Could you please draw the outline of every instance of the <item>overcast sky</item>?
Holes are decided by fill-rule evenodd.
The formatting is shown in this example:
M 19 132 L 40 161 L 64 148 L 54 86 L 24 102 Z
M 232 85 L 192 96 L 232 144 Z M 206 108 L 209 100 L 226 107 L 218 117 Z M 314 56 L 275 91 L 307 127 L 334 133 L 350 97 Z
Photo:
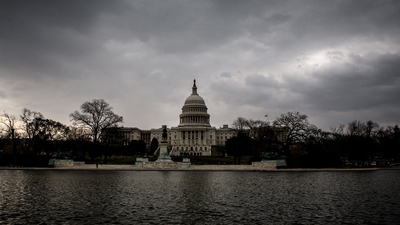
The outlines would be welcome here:
M 357 119 L 363 121 L 371 120 L 383 126 L 400 124 L 400 1 L 393 0 L 351 1 L 237 1 L 233 0 L 219 1 L 148 1 L 0 1 L 0 110 L 19 117 L 23 108 L 41 112 L 45 117 L 70 125 L 69 113 L 80 109 L 81 104 L 92 99 L 103 99 L 113 107 L 116 114 L 124 117 L 124 126 L 144 129 L 157 128 L 162 125 L 177 126 L 184 101 L 191 93 L 193 78 L 197 80 L 198 93 L 205 99 L 211 119 L 211 125 L 217 127 L 231 123 L 238 117 L 272 121 L 281 114 L 291 111 L 298 111 L 309 116 L 310 122 L 325 130 Z

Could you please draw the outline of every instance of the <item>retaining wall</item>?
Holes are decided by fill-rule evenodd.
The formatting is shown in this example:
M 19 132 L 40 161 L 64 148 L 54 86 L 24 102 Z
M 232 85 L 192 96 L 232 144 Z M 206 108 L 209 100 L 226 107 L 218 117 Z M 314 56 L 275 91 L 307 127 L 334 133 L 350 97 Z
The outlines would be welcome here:
M 277 170 L 276 162 L 255 162 L 251 165 L 196 165 L 190 164 L 182 166 L 184 164 L 181 162 L 140 162 L 139 164 L 131 165 L 122 165 L 98 164 L 96 168 L 96 164 L 84 164 L 84 162 L 79 162 L 73 166 L 64 166 L 62 167 L 58 166 L 59 169 L 80 169 L 84 170 L 88 169 L 90 170 L 94 169 L 105 170 L 208 170 L 217 171 L 242 170 L 254 170 L 258 171 L 273 170 Z

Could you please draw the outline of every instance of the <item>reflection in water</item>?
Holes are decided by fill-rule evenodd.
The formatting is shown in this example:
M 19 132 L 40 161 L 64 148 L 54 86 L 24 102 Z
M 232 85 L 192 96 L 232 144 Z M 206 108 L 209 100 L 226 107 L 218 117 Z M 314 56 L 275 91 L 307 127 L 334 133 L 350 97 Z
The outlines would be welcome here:
M 400 204 L 400 171 L 316 172 L 221 172 L 179 171 L 36 171 L 0 170 L 0 224 L 45 224 L 151 224 L 155 223 L 192 224 L 263 224 L 271 223 L 330 224 L 393 224 L 400 221 L 398 211 Z

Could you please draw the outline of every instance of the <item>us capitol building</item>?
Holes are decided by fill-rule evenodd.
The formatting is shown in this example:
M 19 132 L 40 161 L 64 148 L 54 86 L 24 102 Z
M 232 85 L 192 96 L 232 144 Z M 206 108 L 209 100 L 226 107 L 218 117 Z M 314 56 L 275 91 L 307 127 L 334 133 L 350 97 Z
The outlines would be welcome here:
M 186 99 L 182 108 L 182 112 L 179 116 L 179 126 L 167 129 L 168 135 L 168 144 L 171 156 L 179 156 L 185 154 L 193 156 L 212 156 L 212 150 L 219 146 L 225 145 L 225 141 L 235 135 L 235 131 L 226 125 L 218 129 L 210 125 L 210 116 L 207 111 L 208 109 L 203 98 L 197 93 L 196 80 L 194 82 L 191 95 Z M 122 127 L 117 130 L 117 135 L 123 138 L 125 144 L 129 144 L 130 141 L 135 140 L 142 140 L 149 146 L 153 138 L 156 138 L 160 143 L 162 139 L 162 128 L 147 130 L 141 130 L 138 128 L 134 128 Z

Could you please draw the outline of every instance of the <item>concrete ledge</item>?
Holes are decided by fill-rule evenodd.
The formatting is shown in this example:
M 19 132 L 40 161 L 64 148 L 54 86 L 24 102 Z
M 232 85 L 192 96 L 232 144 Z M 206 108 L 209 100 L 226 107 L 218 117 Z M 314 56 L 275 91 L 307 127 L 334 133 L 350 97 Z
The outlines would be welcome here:
M 76 161 L 69 159 L 70 160 L 60 159 L 51 159 L 49 160 L 49 164 L 50 166 L 59 167 L 67 167 L 84 166 L 85 164 L 85 162 L 83 161 Z
M 253 162 L 252 165 L 253 167 L 267 169 L 277 169 L 277 162 L 275 161 L 269 161 L 265 162 Z
M 155 161 L 157 162 L 147 162 L 143 163 L 143 168 L 148 168 L 169 169 L 179 169 L 181 167 L 181 163 L 179 162 L 159 162 Z
M 178 171 L 252 171 L 287 172 L 326 172 L 365 171 L 392 170 L 400 170 L 400 167 L 393 168 L 314 168 L 301 168 L 279 169 L 265 169 L 254 167 L 247 167 L 251 165 L 191 165 L 191 168 L 186 169 L 182 168 L 135 168 L 134 165 L 99 165 L 97 169 L 95 164 L 87 164 L 83 166 L 65 167 L 0 167 L 0 170 L 78 170 L 95 170 L 102 171 L 100 170 L 119 171 L 157 171 L 161 170 Z M 228 166 L 230 167 L 223 167 Z
M 256 171 L 275 170 L 277 169 L 276 162 L 253 162 L 252 165 L 192 165 L 189 160 L 182 162 L 163 162 L 151 161 L 139 159 L 134 165 L 112 165 L 108 164 L 104 165 L 89 164 L 85 165 L 84 162 L 77 162 L 75 165 L 67 164 L 63 166 L 54 166 L 59 168 L 80 169 L 84 170 L 86 169 L 109 170 L 200 170 L 207 171 L 205 170 L 214 171 L 216 170 L 221 171 L 228 171 L 232 170 L 241 171 Z
M 74 166 L 84 166 L 85 164 L 85 162 L 83 161 L 74 161 Z
M 256 170 L 258 171 L 271 170 L 275 170 L 277 169 L 276 164 L 272 163 L 265 163 L 257 162 L 255 165 L 254 163 L 251 165 L 192 165 L 191 164 L 190 169 L 195 170 L 243 170 L 252 171 Z
M 106 164 L 100 165 L 100 164 L 96 166 L 96 164 L 86 164 L 82 166 L 75 166 L 69 169 L 86 170 L 86 169 L 93 170 L 91 169 L 96 170 L 134 170 L 135 168 L 135 166 L 133 165 L 114 165 Z
M 74 161 L 72 160 L 54 160 L 54 167 L 73 167 L 74 165 Z

